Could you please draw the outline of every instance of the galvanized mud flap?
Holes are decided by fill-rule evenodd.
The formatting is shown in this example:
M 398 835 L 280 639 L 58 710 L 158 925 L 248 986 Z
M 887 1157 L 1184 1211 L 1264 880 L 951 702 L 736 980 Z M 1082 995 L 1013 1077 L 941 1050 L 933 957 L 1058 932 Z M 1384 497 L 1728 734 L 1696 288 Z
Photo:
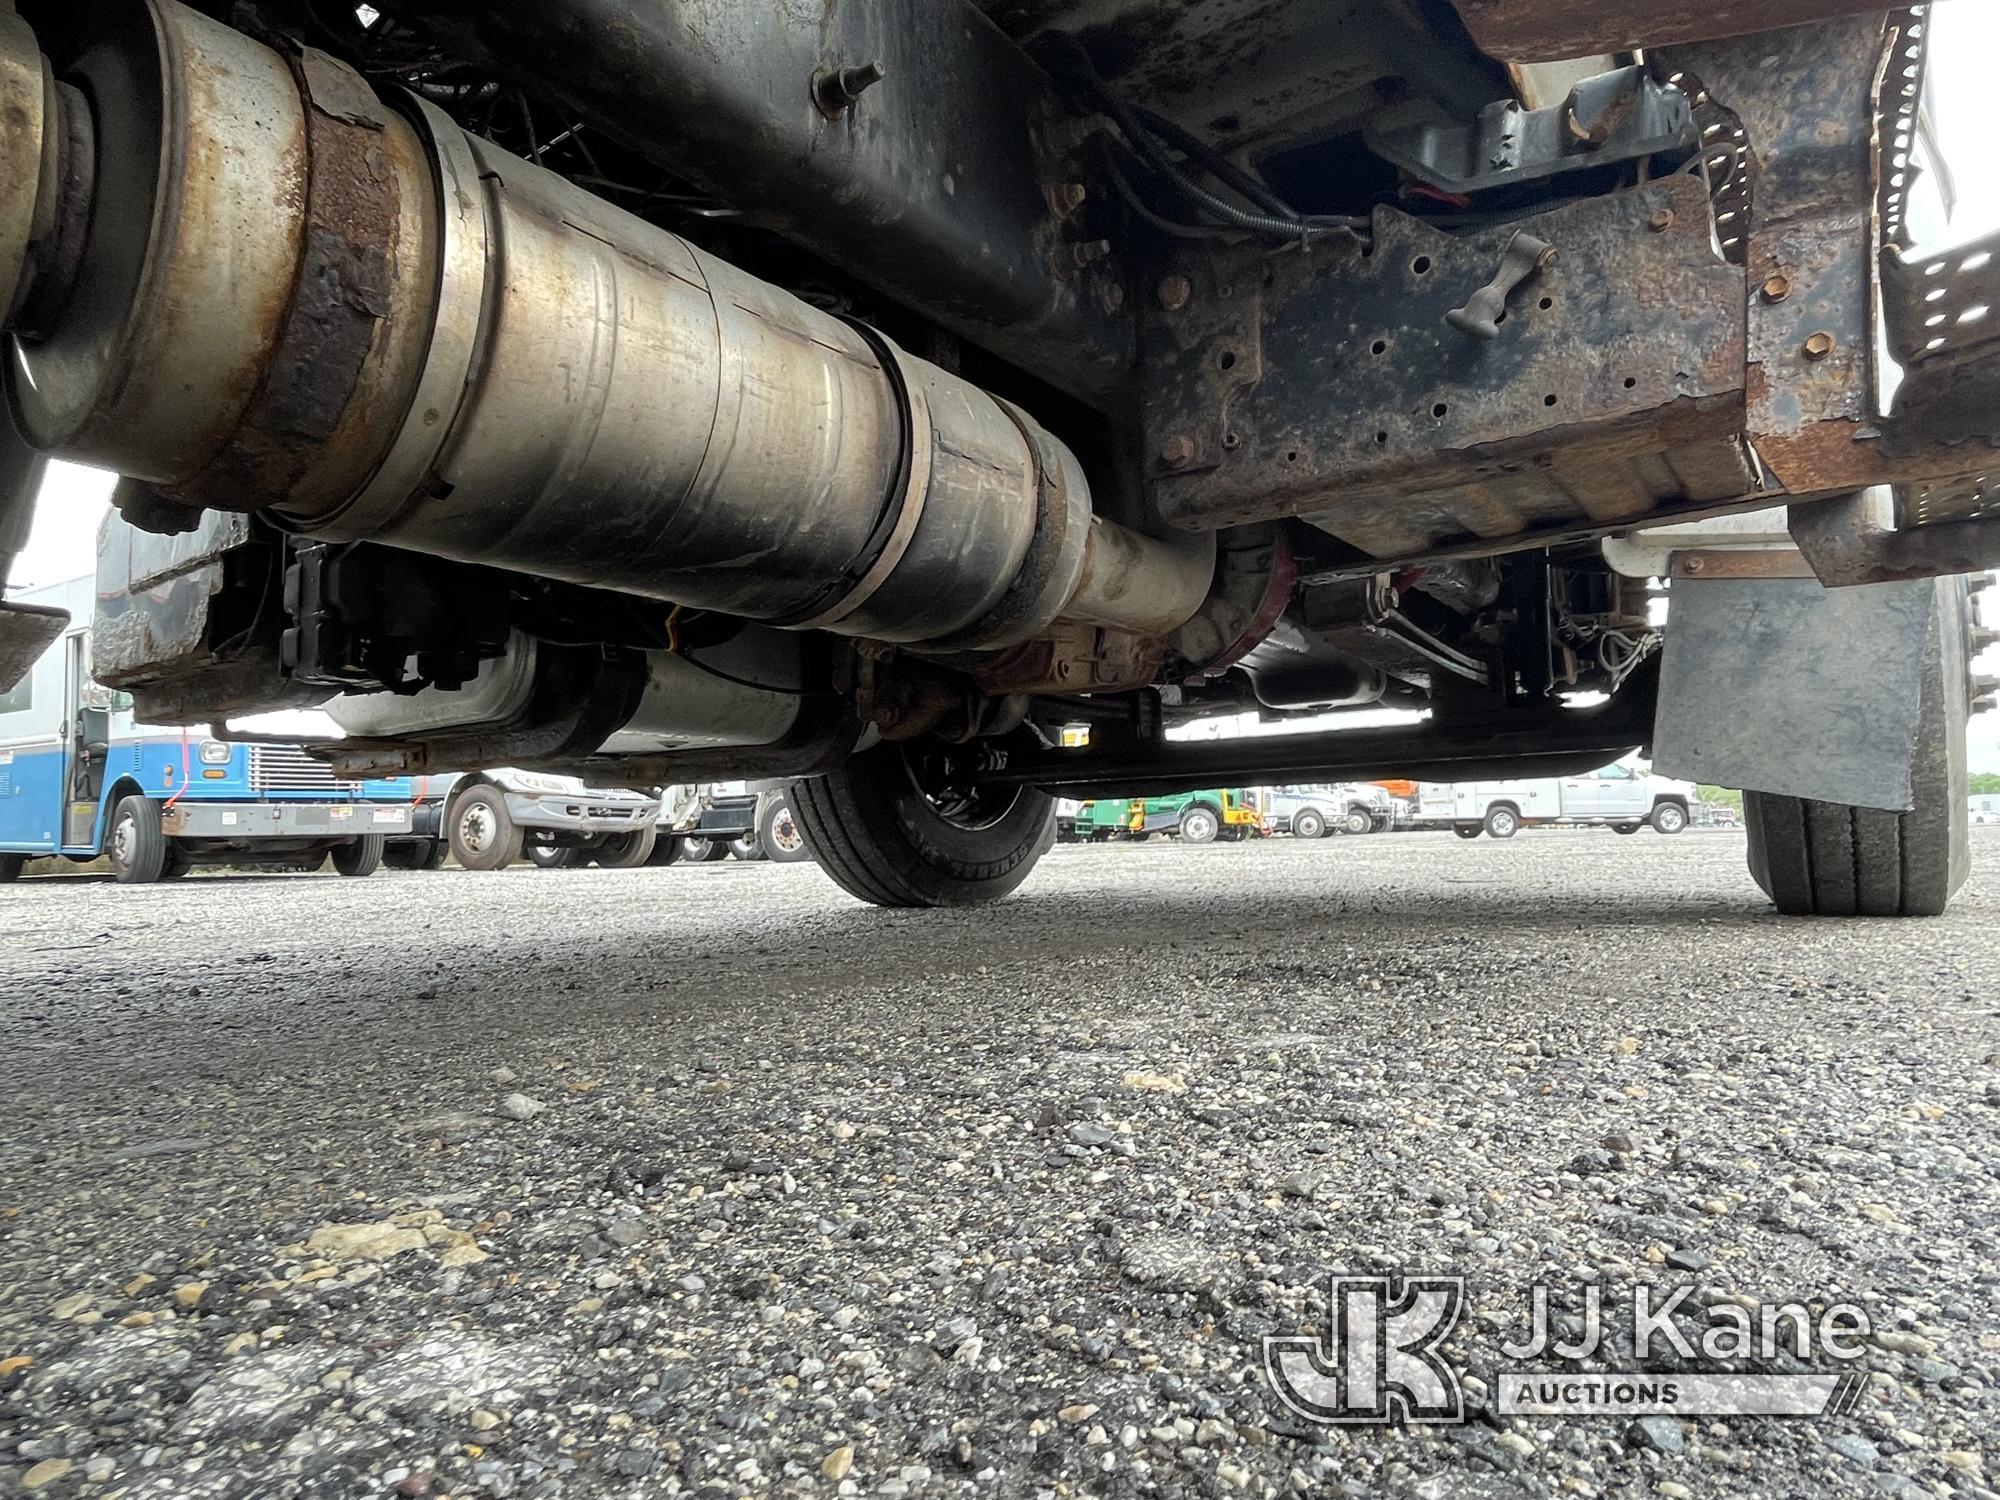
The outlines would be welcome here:
M 1889 583 L 1833 591 L 1812 580 L 1676 580 L 1673 590 L 1654 745 L 1656 772 L 1701 783 L 1898 811 L 1913 807 L 1911 768 L 1918 732 L 1925 651 L 1938 594 L 1931 582 Z

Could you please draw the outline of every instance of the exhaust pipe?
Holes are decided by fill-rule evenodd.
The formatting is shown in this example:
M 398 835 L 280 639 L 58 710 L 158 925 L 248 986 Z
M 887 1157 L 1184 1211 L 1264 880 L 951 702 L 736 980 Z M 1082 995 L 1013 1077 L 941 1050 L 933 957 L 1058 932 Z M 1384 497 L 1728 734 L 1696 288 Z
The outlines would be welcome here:
M 11 397 L 32 445 L 142 481 L 168 506 L 259 511 L 293 532 L 334 541 L 366 540 L 767 622 L 946 651 L 1002 649 L 1073 617 L 1158 635 L 1194 615 L 1213 575 L 1209 540 L 1166 543 L 1092 516 L 1088 484 L 1074 453 L 1018 407 L 467 134 L 426 100 L 380 94 L 344 64 L 306 48 L 286 56 L 170 0 L 125 4 L 108 34 L 74 61 L 65 80 L 90 108 L 84 160 L 50 145 L 69 108 L 42 110 L 37 140 L 9 137 L 6 162 L 49 208 L 0 217 L 0 272 L 34 266 L 34 328 L 12 321 Z M 48 76 L 16 30 L 0 32 L 10 68 Z

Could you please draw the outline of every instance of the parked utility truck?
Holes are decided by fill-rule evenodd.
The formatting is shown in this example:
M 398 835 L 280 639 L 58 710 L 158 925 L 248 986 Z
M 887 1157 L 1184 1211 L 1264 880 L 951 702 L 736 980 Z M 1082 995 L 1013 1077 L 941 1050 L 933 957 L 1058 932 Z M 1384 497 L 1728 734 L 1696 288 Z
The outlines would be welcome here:
M 1604 825 L 1628 836 L 1647 826 L 1664 835 L 1676 835 L 1688 828 L 1699 800 L 1692 784 L 1648 774 L 1623 765 L 1612 765 L 1582 776 L 1469 782 L 1453 784 L 1425 783 L 1419 785 L 1415 827 L 1448 827 L 1461 838 L 1474 839 L 1483 833 L 1500 840 L 1512 838 L 1525 826 Z

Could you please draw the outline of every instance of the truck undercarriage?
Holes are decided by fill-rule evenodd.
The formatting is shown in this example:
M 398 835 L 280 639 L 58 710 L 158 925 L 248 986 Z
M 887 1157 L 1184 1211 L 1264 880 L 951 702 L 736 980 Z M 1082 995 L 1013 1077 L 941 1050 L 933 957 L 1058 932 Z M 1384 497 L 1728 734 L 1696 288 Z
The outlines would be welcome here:
M 86 9 L 0 5 L 0 299 L 12 347 L 6 503 L 18 523 L 42 454 L 121 475 L 100 558 L 96 672 L 158 720 L 215 722 L 328 699 L 347 737 L 325 752 L 354 775 L 525 765 L 622 785 L 796 779 L 788 801 L 820 861 L 849 892 L 885 904 L 957 904 L 1012 891 L 1051 841 L 1054 793 L 1123 796 L 1256 781 L 1567 774 L 1652 744 L 1670 772 L 1752 789 L 1752 868 L 1786 911 L 1939 911 L 1964 874 L 1963 718 L 1986 698 L 1965 574 L 2000 565 L 2000 515 L 1984 483 L 2000 433 L 2000 277 L 1991 246 L 1916 256 L 1925 7 L 1886 12 L 1845 0 L 1581 7 L 1552 0 L 1235 0 L 1192 8 L 1119 0 L 833 0 L 807 7 L 598 0 L 487 8 L 455 0 L 123 0 Z M 1427 711 L 1418 725 L 1179 746 L 1172 725 L 1251 710 L 1273 720 L 1379 706 Z

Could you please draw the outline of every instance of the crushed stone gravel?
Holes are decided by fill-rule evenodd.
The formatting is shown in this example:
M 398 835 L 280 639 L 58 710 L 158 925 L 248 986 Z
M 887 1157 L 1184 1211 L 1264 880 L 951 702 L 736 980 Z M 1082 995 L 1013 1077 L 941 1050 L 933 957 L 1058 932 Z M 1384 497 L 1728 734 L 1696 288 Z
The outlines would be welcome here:
M 1058 848 L 1016 899 L 981 912 L 886 913 L 849 902 L 809 865 L 196 878 L 165 888 L 34 880 L 0 889 L 0 1496 L 1021 1496 L 1992 1497 L 2000 1422 L 2000 831 L 1975 830 L 1976 878 L 1952 916 L 1933 923 L 1790 922 L 1771 914 L 1743 873 L 1741 834 L 1529 833 L 1506 845 L 1419 834 L 1246 845 Z M 1869 1386 L 1852 1414 L 1827 1420 L 1493 1416 L 1489 1401 L 1536 1279 L 1564 1288 L 1694 1287 L 1696 1302 L 1847 1299 L 1870 1313 Z M 1468 1374 L 1469 1423 L 1402 1430 L 1308 1425 L 1261 1378 L 1261 1338 L 1320 1327 L 1331 1272 L 1464 1275 L 1471 1305 L 1445 1350 Z

